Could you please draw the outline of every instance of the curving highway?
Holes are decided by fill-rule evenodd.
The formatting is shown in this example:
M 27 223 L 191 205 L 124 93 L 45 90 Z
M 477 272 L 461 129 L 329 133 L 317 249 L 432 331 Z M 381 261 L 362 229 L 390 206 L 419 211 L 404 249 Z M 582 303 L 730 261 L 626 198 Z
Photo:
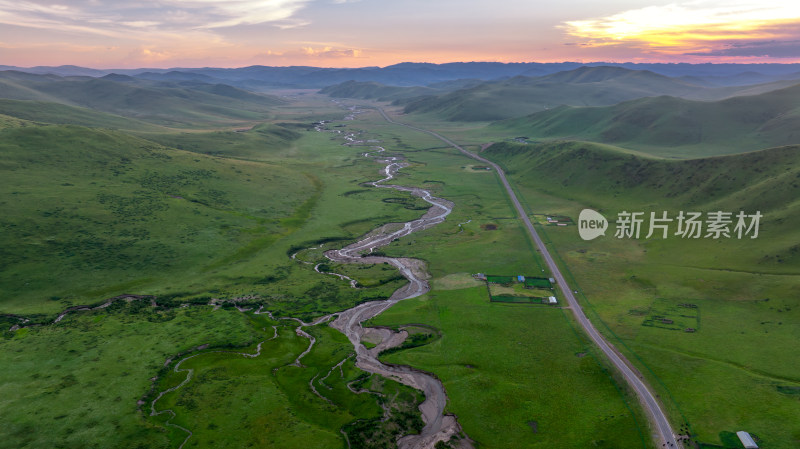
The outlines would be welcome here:
M 675 434 L 667 417 L 655 396 L 640 376 L 632 368 L 630 363 L 595 327 L 587 317 L 557 265 L 533 226 L 507 179 L 502 169 L 495 163 L 487 159 L 467 151 L 451 140 L 435 132 L 392 120 L 381 108 L 377 108 L 385 120 L 391 123 L 429 134 L 455 148 L 465 155 L 493 167 L 503 184 L 516 210 L 554 277 L 576 319 L 588 335 L 617 369 L 628 384 L 635 392 L 641 404 L 646 411 L 655 432 L 654 436 L 657 440 L 658 446 L 666 448 L 682 448 L 680 442 L 676 439 Z

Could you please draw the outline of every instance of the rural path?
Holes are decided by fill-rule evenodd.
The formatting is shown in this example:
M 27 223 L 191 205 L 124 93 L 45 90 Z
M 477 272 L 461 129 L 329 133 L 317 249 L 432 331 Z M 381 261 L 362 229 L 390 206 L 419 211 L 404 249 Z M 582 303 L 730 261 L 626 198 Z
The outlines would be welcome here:
M 443 222 L 451 212 L 454 204 L 447 200 L 433 196 L 429 191 L 420 188 L 386 184 L 395 177 L 396 173 L 408 164 L 398 157 L 380 155 L 385 152 L 384 148 L 376 146 L 377 151 L 364 153 L 364 157 L 373 157 L 386 165 L 382 171 L 384 178 L 367 184 L 377 188 L 387 188 L 405 192 L 420 198 L 432 206 L 418 219 L 392 226 L 382 226 L 365 235 L 362 239 L 343 248 L 324 252 L 327 259 L 341 263 L 378 264 L 387 263 L 395 267 L 410 282 L 394 292 L 388 300 L 366 302 L 339 313 L 330 325 L 345 334 L 355 349 L 357 368 L 389 378 L 422 391 L 426 397 L 419 407 L 425 425 L 419 435 L 406 435 L 398 440 L 398 449 L 432 449 L 438 441 L 449 441 L 453 435 L 464 434 L 454 415 L 444 414 L 447 396 L 441 381 L 433 375 L 407 366 L 384 364 L 378 360 L 379 348 L 387 349 L 402 343 L 405 332 L 386 332 L 377 348 L 367 349 L 361 342 L 365 331 L 361 323 L 376 316 L 400 301 L 422 295 L 429 291 L 428 276 L 423 261 L 410 258 L 398 258 L 370 255 L 375 250 L 411 233 L 426 229 Z M 456 444 L 463 449 L 472 448 L 471 440 L 462 437 Z M 344 136 L 350 144 L 356 143 L 354 136 Z
M 659 447 L 672 448 L 683 448 L 677 439 L 667 417 L 654 394 L 641 377 L 635 372 L 630 363 L 595 327 L 587 317 L 546 246 L 537 233 L 506 177 L 504 172 L 499 165 L 487 159 L 472 153 L 466 150 L 451 140 L 435 132 L 396 121 L 390 118 L 382 108 L 376 108 L 387 122 L 419 131 L 433 136 L 453 147 L 465 155 L 489 165 L 496 171 L 526 229 L 532 238 L 561 289 L 575 317 L 587 334 L 619 371 L 629 385 L 635 392 L 645 410 L 657 434 Z

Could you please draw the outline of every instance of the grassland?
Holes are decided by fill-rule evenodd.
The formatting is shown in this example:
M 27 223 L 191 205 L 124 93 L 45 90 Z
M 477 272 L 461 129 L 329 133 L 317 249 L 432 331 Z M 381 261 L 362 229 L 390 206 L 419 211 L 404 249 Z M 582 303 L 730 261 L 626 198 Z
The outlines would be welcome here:
M 797 127 L 798 114 L 796 98 L 800 95 L 800 87 L 794 86 L 757 95 L 736 97 L 714 102 L 693 101 L 665 96 L 638 99 L 604 107 L 560 107 L 527 116 L 499 122 L 491 125 L 510 134 L 546 140 L 554 138 L 603 142 L 664 156 L 684 158 L 736 153 L 756 149 L 798 143 L 794 131 Z
M 4 392 L 4 428 L 10 429 L 9 447 L 75 446 L 177 447 L 187 435 L 166 423 L 167 413 L 150 419 L 137 411 L 137 399 L 151 400 L 157 392 L 183 382 L 186 373 L 170 371 L 180 354 L 199 345 L 210 345 L 209 352 L 188 360 L 185 366 L 196 371 L 196 378 L 157 403 L 176 412 L 173 422 L 193 431 L 188 448 L 279 444 L 309 447 L 344 446 L 343 428 L 352 447 L 386 447 L 400 433 L 412 432 L 421 426 L 416 409 L 420 394 L 393 382 L 362 375 L 347 358 L 351 348 L 345 339 L 330 328 L 309 329 L 319 342 L 303 360 L 304 367 L 286 367 L 308 344 L 294 333 L 290 321 L 273 322 L 225 308 L 212 313 L 210 306 L 179 307 L 216 298 L 245 298 L 262 303 L 275 313 L 309 318 L 351 306 L 359 301 L 387 296 L 403 282 L 387 267 L 329 267 L 349 274 L 365 288 L 354 290 L 346 282 L 313 271 L 313 265 L 322 261 L 320 247 L 350 240 L 382 223 L 417 218 L 424 210 L 419 202 L 388 191 L 361 188 L 360 183 L 377 178 L 378 165 L 359 156 L 363 149 L 344 147 L 328 133 L 262 126 L 244 133 L 223 133 L 222 139 L 242 137 L 240 147 L 215 138 L 217 131 L 195 131 L 189 134 L 198 144 L 186 151 L 118 131 L 69 125 L 46 125 L 4 115 L 2 160 L 9 188 L 3 204 L 13 213 L 5 217 L 3 284 L 3 311 L 46 322 L 68 305 L 93 303 L 124 292 L 157 294 L 158 310 L 140 303 L 119 302 L 106 309 L 72 314 L 57 324 L 7 331 L 12 322 L 4 319 L 4 339 L 0 344 L 0 355 L 31 375 L 12 370 Z M 278 338 L 263 343 L 264 356 L 250 359 L 237 354 L 213 352 L 219 349 L 252 352 L 257 341 L 270 339 L 273 324 L 279 327 Z M 174 144 L 191 142 L 178 130 L 141 135 Z M 217 145 L 227 151 L 228 158 L 204 154 Z M 47 407 L 56 395 L 67 395 L 59 407 Z M 59 358 L 47 351 L 71 344 Z M 150 338 L 160 341 L 152 350 L 143 350 Z M 292 118 L 306 117 L 307 112 L 298 107 Z M 45 246 L 68 249 L 43 253 Z M 344 362 L 334 371 L 332 357 Z M 346 384 L 364 392 L 354 395 Z M 153 390 L 148 379 L 159 378 Z M 315 396 L 312 385 L 326 398 Z M 298 261 L 289 257 L 300 250 Z M 317 251 L 300 251 L 315 245 Z M 101 381 L 111 375 L 114 383 Z M 125 393 L 110 396 L 118 388 Z
M 581 292 L 591 315 L 641 369 L 665 400 L 677 427 L 683 429 L 685 419 L 698 442 L 706 444 L 726 444 L 731 431 L 744 427 L 760 437 L 762 446 L 787 448 L 797 446 L 800 435 L 792 417 L 798 415 L 795 392 L 798 385 L 796 358 L 791 356 L 798 320 L 792 286 L 797 284 L 797 171 L 796 148 L 790 146 L 736 155 L 684 161 L 669 161 L 647 154 L 583 141 L 526 145 L 504 144 L 488 148 L 483 154 L 503 164 L 532 213 L 562 214 L 576 219 L 581 208 L 591 207 L 611 218 L 622 210 L 667 211 L 673 218 L 679 210 L 760 210 L 765 213 L 759 239 L 718 241 L 670 239 L 634 240 L 602 239 L 591 242 L 581 242 L 574 227 L 547 227 L 543 231 Z M 497 128 L 481 129 L 479 125 L 436 121 L 433 128 L 471 143 L 498 139 Z M 693 334 L 668 326 L 650 326 L 653 318 L 687 303 L 699 306 L 691 319 L 698 328 Z M 426 116 L 406 115 L 401 120 L 425 126 Z M 694 154 L 715 154 L 717 148 L 700 146 Z M 672 314 L 673 325 L 688 318 Z M 441 278 L 451 285 L 453 275 Z
M 165 128 L 127 117 L 100 112 L 95 110 L 57 103 L 40 101 L 0 99 L 0 114 L 8 114 L 20 119 L 39 123 L 56 124 L 67 124 L 84 126 L 94 128 L 120 129 L 136 131 L 165 132 Z
M 259 335 L 248 324 L 242 313 L 222 310 L 213 312 L 211 307 L 170 310 L 155 310 L 143 301 L 127 304 L 123 301 L 103 310 L 70 315 L 57 325 L 22 329 L 0 341 L 3 370 L 0 379 L 3 437 L 0 448 L 40 447 L 170 447 L 166 434 L 144 421 L 137 402 L 150 387 L 149 379 L 157 374 L 166 360 L 175 354 L 202 345 L 220 346 L 249 344 Z
M 468 272 L 541 274 L 541 267 L 495 177 L 479 171 L 464 171 L 469 161 L 453 150 L 436 146 L 422 151 L 394 146 L 393 139 L 421 144 L 430 138 L 412 131 L 382 124 L 378 115 L 362 115 L 363 125 L 382 137 L 387 149 L 402 151 L 413 165 L 401 172 L 397 184 L 423 186 L 457 204 L 446 223 L 392 243 L 383 251 L 392 256 L 410 256 L 424 258 L 433 277 L 431 294 L 402 302 L 370 323 L 391 326 L 419 323 L 437 328 L 443 337 L 423 347 L 390 353 L 386 361 L 408 364 L 433 372 L 442 379 L 450 399 L 448 411 L 456 414 L 466 433 L 483 447 L 577 447 L 594 444 L 600 447 L 649 447 L 649 437 L 637 410 L 629 410 L 630 400 L 616 385 L 573 330 L 571 318 L 559 309 L 533 308 L 529 306 L 492 304 L 483 283 L 475 284 Z M 578 413 L 565 412 L 577 397 L 573 389 L 589 389 L 584 397 L 591 406 Z M 566 378 L 553 378 L 553 373 L 567 372 Z M 487 230 L 486 223 L 496 224 L 496 230 Z
M 435 373 L 443 381 L 449 397 L 448 411 L 456 414 L 468 435 L 482 447 L 648 447 L 639 429 L 642 423 L 638 423 L 608 376 L 591 353 L 590 346 L 573 331 L 569 317 L 560 309 L 490 303 L 484 287 L 461 290 L 434 291 L 428 295 L 400 303 L 374 320 L 373 324 L 392 325 L 413 322 L 434 326 L 442 331 L 442 338 L 427 346 L 394 353 L 384 358 L 389 362 L 413 365 Z
M 373 82 L 366 82 L 348 81 L 343 83 L 327 87 L 320 90 L 320 93 L 337 98 L 345 98 L 376 99 L 380 101 L 406 100 L 427 95 L 431 95 L 442 91 L 434 88 L 417 86 L 409 87 L 391 86 Z
M 799 320 L 793 288 L 797 285 L 800 260 L 795 249 L 797 216 L 796 189 L 796 151 L 792 147 L 703 160 L 669 161 L 642 158 L 584 144 L 501 145 L 484 153 L 506 166 L 531 213 L 558 213 L 576 218 L 582 207 L 596 208 L 611 218 L 623 210 L 666 211 L 675 216 L 679 210 L 760 210 L 764 215 L 759 239 L 728 240 L 667 238 L 646 240 L 603 238 L 589 242 L 581 241 L 574 227 L 540 227 L 583 295 L 584 304 L 600 326 L 630 356 L 666 400 L 673 417 L 687 420 L 700 443 L 721 444 L 724 433 L 746 428 L 761 438 L 763 447 L 788 448 L 797 446 L 800 430 L 795 424 L 799 412 L 797 398 L 788 393 L 799 384 L 797 359 L 791 356 Z M 663 315 L 675 322 L 688 318 L 670 311 L 685 303 L 696 305 L 696 332 L 688 333 L 670 326 L 653 326 L 651 317 Z M 709 183 L 704 186 L 697 183 L 701 178 Z
M 3 250 L 2 291 L 4 311 L 22 313 L 54 311 L 78 300 L 91 302 L 130 290 L 151 291 L 159 283 L 163 292 L 177 278 L 191 277 L 254 245 L 264 246 L 290 230 L 279 220 L 291 218 L 297 203 L 310 200 L 318 191 L 313 178 L 298 171 L 270 164 L 223 160 L 162 147 L 121 133 L 70 126 L 47 125 L 2 129 L 2 165 L 4 182 L 10 187 L 3 194 Z M 275 198 L 274 191 L 287 191 L 289 195 Z
M 164 413 L 153 419 L 162 424 L 170 423 L 191 430 L 193 434 L 184 447 L 345 447 L 342 428 L 354 447 L 384 447 L 398 431 L 411 431 L 420 425 L 414 411 L 421 400 L 417 392 L 394 382 L 371 379 L 354 367 L 351 346 L 344 336 L 327 327 L 309 329 L 318 341 L 311 352 L 301 359 L 302 366 L 293 366 L 293 362 L 309 343 L 296 335 L 292 325 L 273 322 L 261 316 L 250 316 L 255 326 L 264 329 L 261 357 L 244 357 L 239 352 L 213 351 L 200 354 L 183 362 L 178 373 L 172 370 L 158 382 L 156 392 L 181 384 L 186 378 L 186 370 L 192 370 L 192 379 L 185 385 L 161 398 L 156 404 L 157 411 L 170 410 L 175 414 Z M 175 446 L 187 438 L 187 433 L 171 425 L 170 436 Z M 357 390 L 364 389 L 364 394 L 353 394 L 348 385 Z M 256 354 L 252 346 L 241 353 Z M 277 337 L 273 338 L 273 328 L 268 325 L 276 325 Z M 381 404 L 386 405 L 385 422 L 379 419 L 385 416 Z
M 3 99 L 41 101 L 85 108 L 101 112 L 129 117 L 161 125 L 176 127 L 203 128 L 209 123 L 228 124 L 262 121 L 269 118 L 274 108 L 282 104 L 282 100 L 277 97 L 253 93 L 222 84 L 188 83 L 161 83 L 126 77 L 109 76 L 101 78 L 75 77 L 60 77 L 53 75 L 38 75 L 4 70 L 0 75 L 0 83 L 3 87 Z
M 106 309 L 71 315 L 57 325 L 22 329 L 0 343 L 5 367 L 2 377 L 4 439 L 0 447 L 177 447 L 188 435 L 170 422 L 193 432 L 185 447 L 345 447 L 340 429 L 344 426 L 354 447 L 383 447 L 399 432 L 409 432 L 421 425 L 414 409 L 421 400 L 417 392 L 394 382 L 370 378 L 354 367 L 351 357 L 352 348 L 342 335 L 327 327 L 310 329 L 320 343 L 302 359 L 302 367 L 288 366 L 308 346 L 308 341 L 294 333 L 295 321 L 272 321 L 264 315 L 245 314 L 232 309 L 213 310 L 209 305 L 178 309 L 153 309 L 147 302 L 120 302 Z M 186 356 L 191 356 L 179 368 L 194 370 L 190 382 L 159 399 L 155 410 L 173 410 L 174 418 L 168 412 L 150 418 L 150 404 L 159 392 L 184 382 L 186 371 L 174 372 L 173 367 Z M 256 342 L 263 342 L 260 357 L 245 357 L 240 354 L 256 354 Z M 316 396 L 309 387 L 312 381 L 322 396 Z M 366 392 L 354 395 L 347 385 Z
M 397 384 L 361 374 L 353 365 L 349 343 L 327 326 L 305 328 L 318 342 L 299 367 L 290 365 L 309 343 L 294 332 L 296 322 L 205 306 L 178 308 L 185 302 L 240 298 L 263 305 L 277 315 L 308 319 L 388 295 L 403 282 L 387 266 L 320 266 L 352 277 L 364 288 L 352 290 L 346 281 L 313 271 L 325 249 L 345 244 L 380 224 L 418 218 L 423 204 L 388 190 L 364 188 L 361 183 L 378 178 L 378 165 L 360 155 L 367 147 L 345 147 L 334 133 L 314 132 L 309 123 L 344 115 L 324 98 L 289 90 L 281 117 L 247 130 L 248 112 L 224 126 L 205 117 L 180 129 L 151 128 L 122 131 L 28 122 L 12 103 L 0 121 L 0 168 L 6 188 L 0 199 L 5 211 L 0 246 L 0 312 L 23 314 L 44 320 L 70 305 L 96 302 L 121 293 L 156 294 L 161 307 L 156 310 L 137 302 L 74 315 L 57 324 L 3 333 L 0 356 L 9 369 L 0 383 L 4 435 L 8 447 L 77 446 L 176 447 L 187 434 L 166 423 L 169 413 L 150 418 L 136 411 L 136 401 L 182 383 L 187 373 L 173 371 L 179 354 L 205 343 L 212 346 L 180 365 L 193 370 L 192 380 L 158 400 L 156 410 L 173 410 L 172 423 L 193 430 L 186 447 L 346 447 L 342 429 L 353 447 L 387 447 L 398 432 L 420 428 L 414 410 L 419 394 Z M 483 153 L 504 165 L 531 212 L 576 217 L 582 207 L 593 207 L 612 217 L 625 208 L 763 210 L 762 237 L 756 240 L 579 240 L 575 226 L 546 228 L 545 234 L 575 280 L 590 315 L 656 386 L 679 427 L 686 418 L 699 442 L 718 444 L 741 427 L 759 436 L 765 448 L 791 448 L 800 438 L 796 423 L 800 366 L 793 354 L 799 320 L 792 293 L 798 281 L 797 212 L 797 164 L 795 147 L 700 161 L 669 161 L 612 147 L 573 142 L 548 145 L 498 145 Z M 457 204 L 445 223 L 392 243 L 383 253 L 424 259 L 432 275 L 432 293 L 398 304 L 373 324 L 419 327 L 422 346 L 390 352 L 384 359 L 429 370 L 441 378 L 465 432 L 483 447 L 650 447 L 649 431 L 635 401 L 608 371 L 562 309 L 490 303 L 485 286 L 472 280 L 470 273 L 546 274 L 495 177 L 432 137 L 385 122 L 372 112 L 338 130 L 363 130 L 362 137 L 379 139 L 389 153 L 403 153 L 411 165 L 399 173 L 396 184 L 421 186 Z M 499 129 L 439 121 L 433 126 L 473 146 L 508 134 Z M 676 310 L 684 303 L 696 304 L 694 333 L 642 324 L 659 316 L 685 320 Z M 262 356 L 250 358 L 220 349 L 252 354 L 262 340 Z M 26 116 L 41 123 L 59 114 Z M 377 393 L 353 394 L 348 386 Z M 392 411 L 386 421 L 381 406 Z
M 339 310 L 364 299 L 390 295 L 395 282 L 375 291 L 354 291 L 344 282 L 318 275 L 312 268 L 288 259 L 291 252 L 326 241 L 351 240 L 385 221 L 404 221 L 418 216 L 420 206 L 386 191 L 362 189 L 359 183 L 377 178 L 378 165 L 359 156 L 359 150 L 342 147 L 330 134 L 307 131 L 309 123 L 296 126 L 260 125 L 246 132 L 193 131 L 152 134 L 147 137 L 193 151 L 180 150 L 121 132 L 67 125 L 42 125 L 11 117 L 4 121 L 1 165 L 8 188 L 1 197 L 7 213 L 2 219 L 2 313 L 39 314 L 43 321 L 69 305 L 94 303 L 115 295 L 132 292 L 184 298 L 213 297 L 222 298 L 257 297 L 268 302 L 275 312 L 310 314 Z M 298 299 L 308 295 L 316 299 L 310 302 Z M 205 154 L 220 153 L 233 158 Z

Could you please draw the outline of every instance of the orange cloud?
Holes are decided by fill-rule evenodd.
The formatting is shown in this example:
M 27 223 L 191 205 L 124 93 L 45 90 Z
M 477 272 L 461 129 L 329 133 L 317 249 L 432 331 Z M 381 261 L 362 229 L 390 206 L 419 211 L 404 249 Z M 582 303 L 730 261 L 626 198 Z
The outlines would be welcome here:
M 734 46 L 738 42 L 788 41 L 793 42 L 800 37 L 800 4 L 795 1 L 780 1 L 767 3 L 751 1 L 739 1 L 720 6 L 704 0 L 687 3 L 653 6 L 625 11 L 607 17 L 566 22 L 560 26 L 570 35 L 582 39 L 580 45 L 586 47 L 597 47 L 623 45 L 666 55 L 692 54 L 721 55 L 716 52 L 719 48 Z
M 320 59 L 333 60 L 363 59 L 367 58 L 363 50 L 351 48 L 342 48 L 325 45 L 326 46 L 303 46 L 299 48 L 285 51 L 275 51 L 269 50 L 257 57 L 269 63 L 274 63 L 278 62 L 295 64 L 300 63 L 319 63 Z

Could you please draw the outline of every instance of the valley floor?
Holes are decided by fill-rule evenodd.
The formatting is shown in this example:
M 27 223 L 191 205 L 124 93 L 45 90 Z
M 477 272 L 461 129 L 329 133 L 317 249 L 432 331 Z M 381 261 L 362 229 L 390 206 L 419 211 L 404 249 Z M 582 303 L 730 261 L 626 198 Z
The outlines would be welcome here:
M 459 424 L 435 447 L 654 448 L 654 432 L 635 395 L 577 323 L 563 294 L 555 290 L 560 305 L 494 303 L 476 274 L 551 276 L 500 181 L 490 170 L 474 170 L 475 162 L 431 135 L 386 122 L 376 110 L 332 102 L 326 97 L 294 92 L 279 121 L 297 134 L 287 141 L 268 140 L 284 130 L 256 127 L 244 132 L 150 130 L 129 136 L 68 125 L 3 124 L 2 169 L 8 168 L 18 187 L 2 198 L 13 213 L 2 220 L 6 235 L 3 287 L 0 389 L 0 447 L 392 447 L 401 436 L 423 432 L 433 415 L 418 413 L 426 397 L 401 377 L 382 377 L 359 369 L 367 351 L 386 367 L 411 366 L 440 383 L 448 397 L 444 412 Z M 727 242 L 664 240 L 579 239 L 575 226 L 534 224 L 593 324 L 627 357 L 659 397 L 677 434 L 692 437 L 685 447 L 734 447 L 730 435 L 744 428 L 759 438 L 760 448 L 787 449 L 800 445 L 800 361 L 793 356 L 800 325 L 793 289 L 798 280 L 796 257 L 782 253 L 796 235 L 793 207 L 767 209 L 762 241 L 726 246 Z M 486 146 L 503 138 L 496 130 L 432 122 L 429 126 L 503 167 L 526 215 L 545 214 L 572 217 L 587 206 L 611 216 L 625 207 L 661 207 L 674 212 L 684 204 L 657 196 L 658 188 L 616 188 L 612 178 L 595 190 L 574 180 L 592 171 L 577 166 L 582 159 L 602 168 L 608 153 L 579 147 Z M 414 259 L 416 282 L 428 284 L 364 324 L 393 331 L 350 332 L 351 341 L 329 324 L 336 313 L 410 292 L 394 261 Z M 367 245 L 373 264 L 348 264 L 350 258 L 325 257 L 371 233 L 370 243 L 390 234 L 385 246 Z M 70 146 L 48 157 L 19 151 L 40 132 L 67 137 Z M 434 226 L 402 226 L 428 213 L 423 191 L 453 206 Z M 733 194 L 717 191 L 692 207 L 749 207 Z M 62 310 L 83 304 L 102 305 L 107 298 L 124 294 L 152 295 L 153 300 L 117 300 L 105 307 L 72 312 L 53 322 Z M 647 325 L 663 318 L 694 323 L 694 333 Z M 407 191 L 374 188 L 370 183 L 391 174 Z M 65 166 L 88 173 L 81 179 L 54 175 Z M 398 120 L 426 128 L 424 120 L 406 115 Z M 557 156 L 575 150 L 568 167 Z M 394 162 L 404 165 L 400 171 L 381 170 Z M 682 312 L 684 303 L 696 305 L 697 313 Z

